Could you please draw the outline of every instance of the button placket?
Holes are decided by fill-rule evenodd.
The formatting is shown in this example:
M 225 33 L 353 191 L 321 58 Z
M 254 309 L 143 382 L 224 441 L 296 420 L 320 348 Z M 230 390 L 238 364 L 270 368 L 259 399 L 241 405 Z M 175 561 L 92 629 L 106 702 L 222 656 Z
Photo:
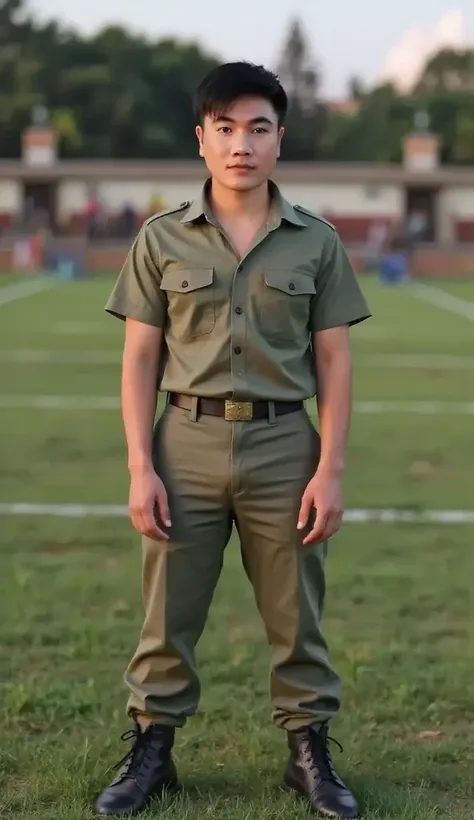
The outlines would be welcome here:
M 232 366 L 232 373 L 240 380 L 244 378 L 245 372 L 244 363 L 245 359 L 243 347 L 243 343 L 245 336 L 245 313 L 242 306 L 244 303 L 244 281 L 242 275 L 242 270 L 243 266 L 240 262 L 234 273 L 232 296 L 232 309 L 234 316 L 231 329 L 231 343 L 232 357 L 235 361 L 235 370 Z M 236 389 L 235 382 L 232 388 Z

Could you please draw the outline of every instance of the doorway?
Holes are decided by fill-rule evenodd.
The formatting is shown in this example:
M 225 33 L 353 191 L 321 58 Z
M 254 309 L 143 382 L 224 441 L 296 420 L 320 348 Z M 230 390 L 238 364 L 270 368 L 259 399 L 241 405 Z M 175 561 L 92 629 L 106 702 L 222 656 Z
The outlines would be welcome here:
M 57 191 L 55 182 L 38 182 L 25 182 L 23 189 L 23 223 L 28 230 L 32 230 L 45 229 L 54 230 L 56 226 L 56 198 Z
M 406 189 L 405 206 L 405 225 L 408 236 L 412 239 L 418 242 L 435 242 L 437 239 L 437 205 L 438 189 L 427 187 L 409 187 Z

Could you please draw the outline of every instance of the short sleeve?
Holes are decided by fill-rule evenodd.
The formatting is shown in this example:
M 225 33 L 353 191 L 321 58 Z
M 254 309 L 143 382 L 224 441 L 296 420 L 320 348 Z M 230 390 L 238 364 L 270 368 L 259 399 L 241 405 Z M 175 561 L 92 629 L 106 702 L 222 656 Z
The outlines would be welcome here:
M 310 323 L 310 328 L 312 332 L 320 331 L 345 324 L 352 326 L 370 317 L 370 311 L 342 242 L 337 232 L 333 231 L 328 249 L 322 259 L 321 266 L 316 275 L 316 293 L 312 300 Z
M 127 257 L 104 309 L 110 314 L 123 320 L 129 318 L 160 328 L 165 326 L 167 311 L 167 302 L 165 293 L 160 289 L 161 277 L 159 266 L 159 252 L 157 239 L 149 225 L 145 224 L 141 229 L 128 253 Z

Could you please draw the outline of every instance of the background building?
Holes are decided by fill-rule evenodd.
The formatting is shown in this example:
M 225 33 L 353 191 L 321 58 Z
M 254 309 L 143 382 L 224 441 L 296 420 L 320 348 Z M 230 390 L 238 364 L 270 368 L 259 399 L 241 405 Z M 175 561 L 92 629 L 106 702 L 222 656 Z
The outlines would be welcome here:
M 288 162 L 279 163 L 274 176 L 287 198 L 322 215 L 336 226 L 358 269 L 364 269 L 368 249 L 378 229 L 387 235 L 415 235 L 416 270 L 420 275 L 457 274 L 474 270 L 474 168 L 448 166 L 439 164 L 440 145 L 436 134 L 416 129 L 404 139 L 403 164 Z M 103 269 L 120 265 L 131 239 L 142 222 L 151 214 L 196 196 L 207 174 L 203 161 L 65 161 L 57 159 L 55 132 L 47 125 L 36 124 L 24 131 L 22 159 L 0 161 L 0 228 L 1 244 L 0 265 L 3 270 L 12 269 L 11 252 L 19 238 L 42 228 L 54 236 L 86 243 L 90 269 Z

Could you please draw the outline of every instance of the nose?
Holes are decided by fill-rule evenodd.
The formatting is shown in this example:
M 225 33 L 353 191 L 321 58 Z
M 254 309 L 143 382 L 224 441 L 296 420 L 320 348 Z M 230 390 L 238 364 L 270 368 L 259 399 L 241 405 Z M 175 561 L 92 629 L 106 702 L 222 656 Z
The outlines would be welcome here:
M 232 144 L 232 156 L 248 156 L 252 154 L 252 148 L 249 139 L 244 135 L 238 135 L 236 134 Z

